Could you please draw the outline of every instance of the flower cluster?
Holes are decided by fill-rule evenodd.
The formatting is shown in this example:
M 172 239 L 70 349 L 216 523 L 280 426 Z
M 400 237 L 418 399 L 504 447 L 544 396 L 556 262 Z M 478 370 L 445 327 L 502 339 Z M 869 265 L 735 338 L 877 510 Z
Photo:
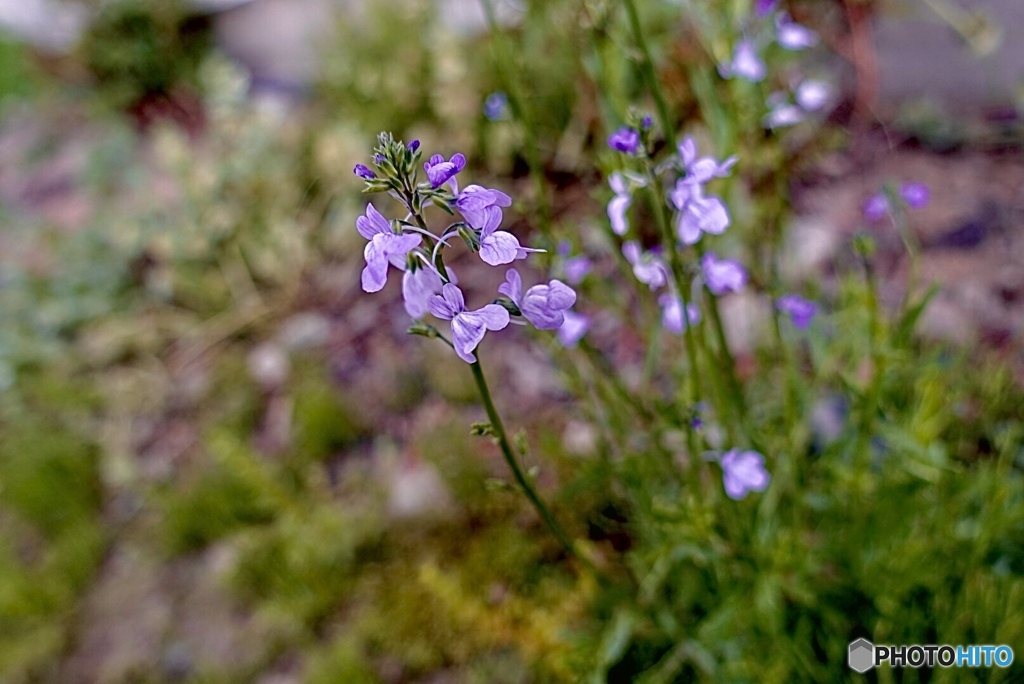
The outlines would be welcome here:
M 930 188 L 924 183 L 903 183 L 894 192 L 891 188 L 886 188 L 868 198 L 864 203 L 862 209 L 865 220 L 872 223 L 878 222 L 887 216 L 892 216 L 897 207 L 915 209 L 920 209 L 926 206 L 930 200 Z
M 576 344 L 588 325 L 583 317 L 570 311 L 577 297 L 573 289 L 556 279 L 523 291 L 520 275 L 514 268 L 507 271 L 506 282 L 498 289 L 504 297 L 475 310 L 468 309 L 454 272 L 444 265 L 443 252 L 453 238 L 459 238 L 489 266 L 507 265 L 538 250 L 523 246 L 513 234 L 500 228 L 504 209 L 512 205 L 512 197 L 499 190 L 471 184 L 460 190 L 457 177 L 467 164 L 465 156 L 457 153 L 447 159 L 437 153 L 422 164 L 427 180 L 419 181 L 420 141 L 405 144 L 382 132 L 373 159 L 376 171 L 363 164 L 356 164 L 352 172 L 366 182 L 365 192 L 386 192 L 401 202 L 408 213 L 402 218 L 387 220 L 371 202 L 356 222 L 357 232 L 368 241 L 364 249 L 365 266 L 360 279 L 364 292 L 379 292 L 386 284 L 390 266 L 402 272 L 402 296 L 406 312 L 417 321 L 428 314 L 450 323 L 453 348 L 460 358 L 472 364 L 476 360 L 474 352 L 487 331 L 503 330 L 516 315 L 542 329 L 557 329 L 564 344 Z M 437 235 L 428 229 L 423 210 L 430 203 L 453 215 L 462 217 Z M 410 330 L 422 334 L 437 335 L 436 329 L 418 324 Z

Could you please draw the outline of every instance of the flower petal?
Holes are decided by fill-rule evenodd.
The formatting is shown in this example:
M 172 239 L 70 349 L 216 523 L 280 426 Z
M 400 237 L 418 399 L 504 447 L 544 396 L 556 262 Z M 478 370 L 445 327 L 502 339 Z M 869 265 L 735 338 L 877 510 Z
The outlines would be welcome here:
M 486 331 L 485 322 L 478 317 L 465 313 L 461 313 L 452 318 L 451 325 L 453 338 L 452 343 L 458 356 L 468 363 L 472 363 L 476 360 L 472 352 L 483 338 Z
M 483 261 L 493 266 L 510 263 L 516 259 L 520 248 L 518 240 L 512 234 L 505 231 L 496 231 L 480 240 L 480 255 Z
M 365 216 L 356 217 L 356 227 L 359 234 L 368 240 L 372 240 L 374 235 L 381 234 L 391 233 L 390 224 L 387 219 L 380 214 L 371 203 L 367 205 Z
M 521 299 L 522 288 L 522 283 L 521 278 L 516 269 L 510 268 L 506 273 L 506 282 L 499 285 L 498 289 L 499 293 L 506 295 L 518 306 Z

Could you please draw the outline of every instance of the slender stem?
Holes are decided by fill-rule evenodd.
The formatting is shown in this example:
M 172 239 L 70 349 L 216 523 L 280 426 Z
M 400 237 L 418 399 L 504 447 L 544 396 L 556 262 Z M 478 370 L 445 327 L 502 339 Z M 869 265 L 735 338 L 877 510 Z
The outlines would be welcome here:
M 519 464 L 511 445 L 499 414 L 494 404 L 478 358 L 471 366 L 473 374 L 481 399 L 502 453 L 517 482 L 544 522 L 569 553 L 578 559 L 590 570 L 600 577 L 599 572 L 589 559 L 580 553 L 571 537 L 558 522 L 550 510 L 542 500 Z M 479 356 L 479 348 L 475 352 Z
M 647 43 L 643 33 L 636 7 L 633 0 L 624 1 L 635 43 L 642 54 L 641 69 L 642 75 L 655 102 L 660 123 L 664 133 L 666 141 L 673 150 L 676 146 L 676 133 L 675 126 L 669 113 L 668 107 L 659 83 Z

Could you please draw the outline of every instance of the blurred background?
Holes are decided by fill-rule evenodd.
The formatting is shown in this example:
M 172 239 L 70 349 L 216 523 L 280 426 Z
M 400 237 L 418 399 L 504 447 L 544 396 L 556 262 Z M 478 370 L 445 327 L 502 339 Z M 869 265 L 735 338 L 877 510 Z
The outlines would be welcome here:
M 351 167 L 368 161 L 377 132 L 421 140 L 426 154 L 464 152 L 475 180 L 518 198 L 513 224 L 522 238 L 536 227 L 527 210 L 539 203 L 521 126 L 489 96 L 507 88 L 500 54 L 510 44 L 526 91 L 552 219 L 586 249 L 603 216 L 606 187 L 592 160 L 643 88 L 630 68 L 606 76 L 617 88 L 596 96 L 593 35 L 603 2 L 587 0 L 495 0 L 493 28 L 481 4 L 467 0 L 0 0 L 0 680 L 7 682 L 518 682 L 571 680 L 574 647 L 604 619 L 589 606 L 594 594 L 559 566 L 560 550 L 520 500 L 489 480 L 505 475 L 495 449 L 468 434 L 481 415 L 465 365 L 440 345 L 409 337 L 397 290 L 369 297 L 358 289 L 363 242 L 353 227 L 365 201 Z M 885 182 L 927 182 L 933 202 L 912 220 L 922 244 L 922 278 L 943 285 L 920 322 L 925 336 L 995 353 L 1021 382 L 1024 320 L 1024 41 L 1024 4 L 1016 0 L 794 0 L 788 9 L 823 38 L 807 68 L 837 85 L 828 119 L 793 159 L 787 273 L 825 280 L 862 223 L 861 204 Z M 592 512 L 581 534 L 612 548 L 630 542 L 579 473 L 598 439 L 543 350 L 512 334 L 492 356 L 510 424 L 526 426 L 545 457 L 541 485 L 576 482 L 556 495 L 555 506 Z M 684 121 L 696 114 L 684 67 L 708 57 L 692 47 L 685 0 L 640 3 L 672 106 Z M 878 237 L 883 296 L 898 302 L 904 269 L 899 238 Z M 757 336 L 739 334 L 741 358 Z

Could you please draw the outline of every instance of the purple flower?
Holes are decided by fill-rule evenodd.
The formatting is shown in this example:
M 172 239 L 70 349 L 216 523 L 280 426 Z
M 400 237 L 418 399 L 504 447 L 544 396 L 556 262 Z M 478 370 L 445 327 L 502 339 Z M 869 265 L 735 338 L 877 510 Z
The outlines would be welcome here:
M 488 211 L 484 225 L 480 229 L 480 243 L 479 250 L 481 258 L 485 263 L 493 266 L 507 264 L 519 258 L 525 258 L 527 249 L 522 247 L 515 236 L 508 232 L 496 230 L 502 218 L 500 209 L 494 206 L 494 211 Z
M 608 138 L 608 145 L 613 149 L 628 154 L 635 154 L 639 147 L 640 141 L 639 133 L 633 129 L 625 126 L 620 128 Z
M 715 196 L 704 197 L 702 184 L 695 182 L 691 182 L 684 178 L 677 181 L 676 187 L 670 194 L 670 199 L 679 212 L 677 223 L 677 233 L 683 244 L 692 245 L 699 241 L 703 233 L 722 234 L 731 222 L 727 209 L 721 199 Z
M 585 256 L 581 255 L 564 260 L 563 269 L 565 274 L 565 278 L 570 285 L 575 285 L 580 283 L 587 274 L 591 271 L 593 266 L 591 260 Z
M 756 15 L 760 18 L 763 18 L 769 15 L 775 8 L 777 4 L 777 0 L 757 0 L 754 10 Z
M 831 85 L 824 81 L 813 79 L 807 79 L 798 86 L 794 94 L 794 99 L 799 106 L 806 111 L 817 111 L 823 109 L 831 99 L 833 95 L 833 89 Z
M 356 164 L 353 170 L 354 174 L 366 180 L 371 180 L 376 178 L 375 173 L 366 166 L 361 164 Z
M 681 299 L 678 295 L 666 293 L 658 297 L 658 302 L 662 309 L 662 323 L 667 330 L 677 334 L 682 334 L 689 325 L 696 325 L 701 321 L 700 309 L 693 303 L 686 307 L 687 315 L 685 321 L 683 315 L 683 304 Z
M 407 150 L 411 152 L 415 152 L 419 149 L 420 145 L 420 141 L 418 139 L 414 139 L 407 144 Z
M 564 347 L 569 348 L 574 348 L 590 328 L 590 319 L 585 315 L 577 313 L 570 309 L 563 312 L 564 321 L 557 333 L 557 338 Z
M 653 120 L 650 114 L 643 116 L 641 123 L 641 130 L 647 130 L 651 128 L 653 124 Z
M 508 311 L 502 306 L 495 304 L 489 304 L 475 311 L 467 311 L 463 295 L 458 286 L 452 283 L 445 283 L 440 295 L 431 295 L 427 301 L 429 312 L 438 318 L 451 321 L 452 337 L 452 344 L 459 357 L 468 363 L 473 363 L 477 360 L 472 353 L 484 336 L 487 330 L 497 331 L 506 327 L 510 320 Z
M 460 153 L 456 153 L 449 161 L 445 161 L 443 157 L 439 154 L 432 155 L 431 159 L 423 164 L 429 181 L 434 189 L 439 187 L 451 179 L 465 167 L 466 161 L 464 155 Z
M 485 117 L 492 122 L 504 118 L 505 112 L 508 105 L 508 97 L 503 91 L 497 91 L 490 94 L 485 100 L 483 110 Z
M 870 222 L 875 222 L 880 220 L 890 212 L 889 202 L 886 196 L 882 193 L 878 193 L 868 198 L 864 203 L 862 209 L 864 218 Z
M 511 299 L 521 311 L 523 316 L 539 329 L 558 329 L 564 324 L 564 312 L 576 302 L 576 293 L 565 284 L 557 280 L 551 280 L 547 285 L 541 284 L 531 287 L 523 295 L 521 278 L 516 269 L 512 268 L 506 272 L 506 282 L 499 286 L 498 291 Z
M 703 184 L 716 177 L 723 178 L 731 175 L 731 169 L 739 159 L 736 155 L 731 156 L 720 163 L 710 156 L 698 157 L 696 142 L 693 137 L 688 136 L 679 144 L 677 149 L 686 171 L 686 176 L 682 179 L 685 183 L 696 184 Z
M 714 295 L 719 296 L 732 292 L 738 292 L 743 289 L 747 281 L 747 274 L 745 270 L 737 261 L 729 259 L 720 259 L 712 252 L 708 252 L 702 259 L 702 268 L 706 286 Z
M 787 50 L 796 51 L 812 47 L 818 43 L 818 36 L 814 31 L 794 22 L 788 14 L 783 12 L 776 17 L 776 36 L 778 44 Z
M 744 38 L 737 43 L 731 62 L 719 65 L 719 73 L 724 78 L 738 77 L 751 82 L 759 82 L 764 79 L 767 71 L 765 64 L 758 54 L 752 41 Z
M 393 232 L 390 223 L 369 203 L 365 215 L 356 218 L 356 226 L 359 234 L 370 241 L 363 250 L 366 265 L 362 272 L 361 279 L 362 289 L 367 292 L 376 292 L 384 287 L 387 277 L 388 262 L 400 269 L 404 269 L 404 257 L 411 250 L 420 244 L 422 236 L 414 234 L 402 234 Z
M 633 267 L 634 274 L 639 281 L 648 285 L 652 290 L 667 284 L 668 272 L 661 258 L 651 252 L 643 252 L 640 243 L 633 241 L 628 241 L 622 245 L 622 252 L 626 259 Z
M 455 204 L 471 227 L 481 229 L 490 219 L 493 214 L 497 213 L 497 223 L 501 222 L 502 214 L 501 207 L 511 207 L 511 198 L 503 192 L 473 184 L 468 186 L 459 193 Z
M 905 183 L 900 186 L 899 193 L 902 198 L 910 208 L 917 209 L 925 207 L 930 202 L 930 189 L 926 184 L 920 183 Z
M 620 236 L 624 235 L 628 229 L 627 211 L 631 204 L 632 197 L 625 179 L 620 173 L 616 172 L 609 177 L 609 183 L 615 195 L 609 202 L 607 212 L 613 232 Z
M 778 310 L 789 316 L 797 329 L 805 329 L 809 326 L 817 312 L 817 305 L 813 302 L 805 299 L 795 294 L 786 294 L 778 299 L 776 303 Z
M 805 111 L 798 106 L 787 102 L 785 100 L 774 105 L 764 119 L 764 126 L 767 128 L 781 128 L 791 126 L 801 122 L 806 118 Z
M 409 316 L 415 319 L 423 317 L 428 311 L 428 301 L 429 297 L 441 292 L 443 283 L 438 273 L 429 267 L 422 267 L 415 269 L 408 269 L 403 273 L 402 286 L 402 292 L 404 305 Z
M 755 450 L 743 451 L 736 449 L 726 452 L 719 461 L 723 469 L 723 477 L 725 490 L 728 496 L 734 500 L 741 500 L 751 491 L 764 491 L 767 487 L 771 478 L 764 466 L 764 457 Z

